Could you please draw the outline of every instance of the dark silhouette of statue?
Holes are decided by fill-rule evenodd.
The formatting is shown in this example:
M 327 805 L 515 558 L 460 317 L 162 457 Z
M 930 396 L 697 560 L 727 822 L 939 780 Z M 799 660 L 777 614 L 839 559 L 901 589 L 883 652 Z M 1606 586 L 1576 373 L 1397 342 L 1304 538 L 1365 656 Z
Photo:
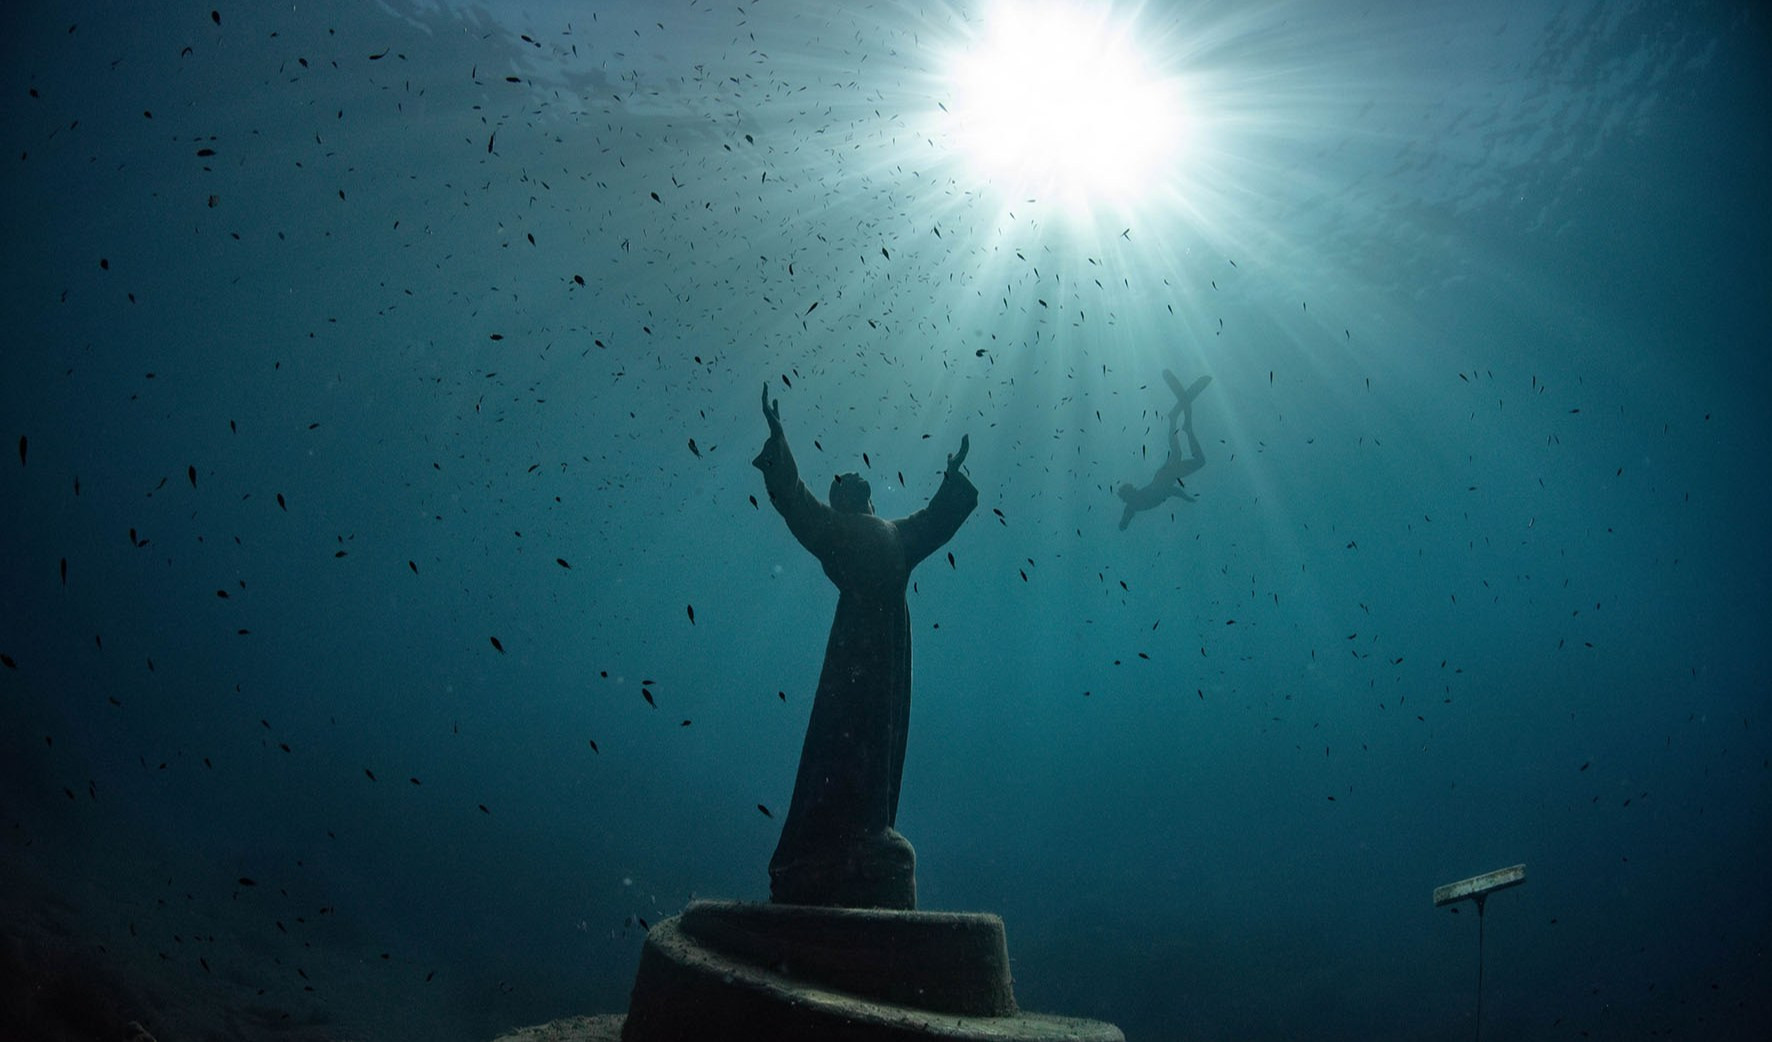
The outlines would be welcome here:
M 1137 513 L 1159 506 L 1173 496 L 1192 502 L 1197 497 L 1185 490 L 1183 479 L 1202 468 L 1206 462 L 1202 448 L 1193 430 L 1192 401 L 1210 382 L 1210 376 L 1203 376 L 1185 390 L 1171 370 L 1163 370 L 1163 376 L 1178 400 L 1168 416 L 1168 456 L 1148 484 L 1142 487 L 1123 482 L 1116 492 L 1125 505 L 1118 526 L 1124 531 Z M 1190 456 L 1182 457 L 1179 436 L 1183 432 L 1188 438 Z M 1177 418 L 1182 420 L 1178 431 Z
M 911 634 L 906 592 L 912 569 L 949 540 L 977 505 L 977 490 L 960 470 L 969 448 L 968 437 L 948 459 L 944 479 L 926 508 L 894 522 L 875 517 L 869 485 L 858 473 L 839 474 L 831 485 L 828 505 L 817 500 L 800 477 L 780 421 L 778 401 L 772 404 L 765 384 L 761 401 L 770 436 L 752 463 L 762 471 L 770 500 L 798 541 L 815 556 L 840 593 L 802 751 L 791 804 L 770 867 L 772 902 L 784 904 L 911 909 L 915 907 L 914 850 L 894 827 L 906 748 L 911 682 Z

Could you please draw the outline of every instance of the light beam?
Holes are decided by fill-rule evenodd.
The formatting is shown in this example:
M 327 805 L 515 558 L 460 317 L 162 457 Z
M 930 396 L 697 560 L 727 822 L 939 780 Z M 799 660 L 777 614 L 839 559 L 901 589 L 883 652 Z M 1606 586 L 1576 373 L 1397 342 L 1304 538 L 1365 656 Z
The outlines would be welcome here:
M 1103 207 L 1124 213 L 1163 184 L 1184 148 L 1187 117 L 1177 80 L 1154 67 L 1138 40 L 1136 22 L 1099 3 L 1002 0 L 988 14 L 982 35 L 952 59 L 947 77 L 953 97 L 954 138 L 964 151 L 973 175 L 996 186 L 1010 199 L 1055 197 L 1072 216 L 1085 216 Z

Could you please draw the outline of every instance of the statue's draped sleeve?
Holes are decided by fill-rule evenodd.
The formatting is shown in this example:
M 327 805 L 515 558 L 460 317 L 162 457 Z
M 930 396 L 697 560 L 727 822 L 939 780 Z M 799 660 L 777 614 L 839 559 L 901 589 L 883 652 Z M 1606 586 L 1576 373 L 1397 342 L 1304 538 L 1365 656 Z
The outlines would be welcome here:
M 752 463 L 763 472 L 768 499 L 784 519 L 790 531 L 804 547 L 822 562 L 828 559 L 833 549 L 834 537 L 833 510 L 814 496 L 799 476 L 796 462 L 785 438 L 772 435 Z
M 947 542 L 957 531 L 976 506 L 978 499 L 977 490 L 965 476 L 957 471 L 950 471 L 945 476 L 935 495 L 926 507 L 907 517 L 893 522 L 898 531 L 907 572 Z

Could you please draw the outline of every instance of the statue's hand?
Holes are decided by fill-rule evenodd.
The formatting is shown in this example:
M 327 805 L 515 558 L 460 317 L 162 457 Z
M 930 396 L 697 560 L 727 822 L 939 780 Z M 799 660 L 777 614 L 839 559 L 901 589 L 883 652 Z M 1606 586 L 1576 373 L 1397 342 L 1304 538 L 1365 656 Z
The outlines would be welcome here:
M 769 426 L 771 438 L 783 438 L 783 430 L 779 415 L 780 404 L 778 399 L 772 404 L 769 398 L 767 382 L 762 388 L 762 411 Z
M 969 435 L 963 435 L 958 453 L 949 454 L 947 461 L 947 473 L 957 475 L 969 451 Z
M 779 416 L 779 399 L 772 404 L 769 398 L 767 382 L 762 389 L 762 410 L 769 427 L 769 436 L 760 452 L 753 460 L 753 465 L 767 472 L 778 467 L 784 459 L 791 461 L 782 425 Z

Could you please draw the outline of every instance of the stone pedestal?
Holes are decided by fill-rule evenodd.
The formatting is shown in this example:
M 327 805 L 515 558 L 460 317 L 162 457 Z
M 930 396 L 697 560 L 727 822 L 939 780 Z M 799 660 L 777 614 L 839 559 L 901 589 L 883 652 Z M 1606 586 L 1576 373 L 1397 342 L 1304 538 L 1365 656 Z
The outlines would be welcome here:
M 622 1038 L 626 1042 L 739 1042 L 754 1039 L 776 1042 L 910 1042 L 933 1039 L 1008 1042 L 1124 1042 L 1119 1029 L 1101 1022 L 1019 1012 L 1014 1001 L 1002 920 L 994 915 L 695 901 L 682 914 L 654 925 L 646 940 Z

